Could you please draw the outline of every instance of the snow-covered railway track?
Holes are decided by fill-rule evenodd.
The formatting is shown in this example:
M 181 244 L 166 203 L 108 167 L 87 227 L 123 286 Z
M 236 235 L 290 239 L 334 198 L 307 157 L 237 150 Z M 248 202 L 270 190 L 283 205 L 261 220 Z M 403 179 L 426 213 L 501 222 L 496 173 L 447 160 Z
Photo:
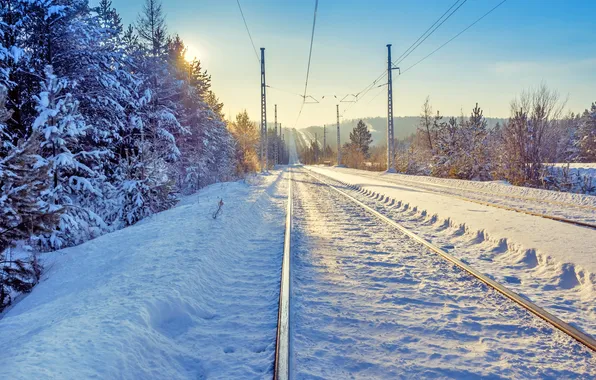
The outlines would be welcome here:
M 289 340 L 290 318 L 290 292 L 291 238 L 293 214 L 293 203 L 292 168 L 288 169 L 288 192 L 284 242 L 284 247 L 281 273 L 279 306 L 274 369 L 274 380 L 285 380 L 289 379 Z
M 398 223 L 358 200 L 342 190 L 335 185 L 326 181 L 308 171 L 308 175 L 316 179 L 347 199 L 356 204 L 385 223 L 395 228 L 410 238 L 426 247 L 428 249 L 490 287 L 552 325 L 564 333 L 596 352 L 596 339 L 582 332 L 540 307 L 517 294 L 501 284 L 493 280 L 437 246 Z
M 565 223 L 589 228 L 596 229 L 596 222 L 594 222 L 596 211 L 596 207 L 588 205 L 510 194 L 496 193 L 476 189 L 466 188 L 464 189 L 446 185 L 434 183 L 423 183 L 415 181 L 409 181 L 402 178 L 396 179 L 392 179 L 384 176 L 384 180 L 394 184 L 404 186 L 477 204 L 525 214 Z M 359 173 L 359 175 L 371 178 L 378 179 L 378 176 L 365 173 Z M 523 201 L 523 206 L 518 203 Z
M 436 252 L 431 244 L 405 230 L 332 184 L 301 170 L 294 173 L 294 220 L 290 226 L 292 247 L 291 317 L 286 330 L 289 334 L 288 346 L 287 377 L 276 371 L 276 378 L 360 378 L 393 378 L 419 375 L 424 377 L 499 376 L 525 378 L 548 376 L 553 377 L 596 376 L 596 361 L 594 340 L 496 283 L 471 269 L 461 262 L 423 253 Z M 279 368 L 278 352 L 275 368 Z

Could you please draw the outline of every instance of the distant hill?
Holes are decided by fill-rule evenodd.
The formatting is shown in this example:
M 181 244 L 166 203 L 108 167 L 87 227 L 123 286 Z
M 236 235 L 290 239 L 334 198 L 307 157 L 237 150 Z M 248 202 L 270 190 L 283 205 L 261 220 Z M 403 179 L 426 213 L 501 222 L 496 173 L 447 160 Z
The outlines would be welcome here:
M 368 126 L 371 131 L 373 141 L 373 145 L 385 145 L 387 141 L 386 133 L 387 129 L 387 117 L 375 117 L 373 118 L 368 118 L 345 120 L 340 124 L 340 130 L 341 144 L 346 143 L 349 139 L 349 134 L 356 126 L 359 120 L 363 120 Z M 409 116 L 405 117 L 395 117 L 395 135 L 397 139 L 402 139 L 416 132 L 420 122 L 420 117 L 416 116 Z M 323 126 L 312 126 L 307 128 L 298 129 L 298 132 L 303 134 L 303 136 L 306 140 L 315 139 L 315 134 L 322 145 L 323 139 Z M 336 146 L 336 125 L 331 125 L 327 127 L 327 135 L 328 145 L 335 150 Z M 491 118 L 487 118 L 489 128 L 493 128 L 498 122 L 503 124 L 507 119 Z

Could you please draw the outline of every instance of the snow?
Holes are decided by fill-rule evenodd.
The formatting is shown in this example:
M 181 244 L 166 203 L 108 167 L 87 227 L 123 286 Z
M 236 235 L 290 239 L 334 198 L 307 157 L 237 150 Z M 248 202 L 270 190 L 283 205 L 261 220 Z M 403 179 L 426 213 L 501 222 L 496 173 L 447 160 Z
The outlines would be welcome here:
M 553 164 L 544 164 L 548 166 L 562 167 L 566 167 L 568 166 L 573 169 L 596 169 L 596 163 L 568 163 L 570 164 L 564 163 L 557 163 Z
M 430 187 L 418 188 L 400 179 L 405 176 L 394 174 L 376 174 L 348 169 L 312 167 L 313 171 L 346 183 L 359 186 L 363 194 L 354 191 L 387 215 L 468 263 L 472 266 L 530 299 L 559 317 L 592 335 L 596 334 L 596 232 L 591 229 L 567 224 L 547 219 L 470 202 L 452 197 L 450 192 L 430 192 Z M 559 199 L 562 194 L 505 186 L 511 189 L 510 194 L 531 194 L 542 197 L 541 202 L 545 203 L 548 193 L 552 193 L 552 199 Z M 573 198 L 586 205 L 591 204 L 593 197 L 569 194 L 564 197 Z M 476 184 L 460 180 L 462 190 L 469 192 Z M 477 186 L 501 188 L 505 185 L 484 183 Z M 495 202 L 502 200 L 499 192 L 494 192 L 492 196 Z
M 547 164 L 546 168 L 552 177 L 558 178 L 560 182 L 569 187 L 571 191 L 596 195 L 596 163 L 574 163 L 570 164 Z
M 592 378 L 596 375 L 596 355 L 544 322 L 455 268 L 421 246 L 392 229 L 304 174 L 296 174 L 295 235 L 293 243 L 292 326 L 292 367 L 296 378 L 320 379 L 467 378 Z
M 152 378 L 174 379 L 191 378 L 264 378 L 271 377 L 275 346 L 280 269 L 283 244 L 286 183 L 281 172 L 277 171 L 273 175 L 256 177 L 245 183 L 213 184 L 196 195 L 182 199 L 177 207 L 145 219 L 134 226 L 103 236 L 79 246 L 62 250 L 42 257 L 46 270 L 41 282 L 32 292 L 6 312 L 0 323 L 0 346 L 4 348 L 0 359 L 1 377 L 8 379 L 117 378 L 135 379 Z M 223 213 L 215 221 L 211 215 L 220 198 L 225 202 Z
M 596 232 L 591 229 L 567 224 L 534 216 L 472 203 L 451 197 L 451 193 L 440 194 L 413 187 L 405 180 L 432 184 L 441 191 L 440 185 L 447 184 L 460 190 L 459 196 L 469 190 L 480 189 L 489 193 L 496 204 L 501 204 L 501 196 L 533 197 L 543 204 L 548 201 L 573 203 L 577 205 L 589 207 L 584 213 L 592 218 L 596 217 L 591 207 L 596 207 L 596 196 L 574 194 L 510 186 L 495 182 L 483 182 L 452 180 L 442 180 L 437 178 L 409 176 L 394 174 L 377 174 L 349 169 L 315 167 L 314 171 L 348 183 L 360 185 L 369 190 L 389 196 L 431 214 L 436 214 L 441 218 L 450 218 L 453 224 L 464 224 L 467 231 L 483 231 L 493 239 L 497 240 L 504 239 L 515 245 L 517 250 L 536 250 L 538 254 L 545 258 L 549 257 L 561 263 L 570 263 L 576 265 L 576 270 L 585 274 L 585 280 L 596 285 L 596 256 L 594 250 L 596 246 Z M 514 206 L 524 208 L 529 204 L 527 199 L 519 199 Z M 554 212 L 561 207 L 547 205 L 550 211 Z

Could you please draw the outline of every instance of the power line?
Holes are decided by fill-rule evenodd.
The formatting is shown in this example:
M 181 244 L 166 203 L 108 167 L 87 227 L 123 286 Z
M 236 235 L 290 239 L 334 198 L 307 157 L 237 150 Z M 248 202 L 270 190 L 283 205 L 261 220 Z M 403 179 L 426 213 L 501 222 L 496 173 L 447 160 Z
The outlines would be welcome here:
M 304 93 L 303 97 L 306 98 L 308 84 L 310 71 L 311 62 L 312 56 L 312 52 L 314 39 L 316 23 L 318 4 L 319 0 L 316 0 L 315 5 L 313 24 L 312 29 L 310 46 L 308 63 L 307 70 L 305 85 Z
M 439 28 L 456 12 L 468 1 L 466 0 L 465 0 L 456 8 L 433 29 L 432 29 L 430 33 L 428 34 L 411 50 L 404 56 L 394 62 L 395 65 L 397 65 L 407 58 L 410 55 L 423 43 Z M 454 5 L 456 4 L 461 0 L 457 0 L 455 4 Z
M 238 7 L 240 11 L 243 21 L 251 43 L 256 57 L 258 62 L 260 63 L 260 58 L 250 32 L 248 25 L 246 20 L 239 0 L 237 0 Z
M 314 41 L 315 29 L 316 25 L 317 13 L 319 0 L 315 0 L 315 5 L 312 30 L 311 35 L 308 63 L 307 67 L 307 71 L 305 83 L 304 94 L 302 95 L 303 101 L 295 123 L 294 128 L 296 127 L 303 111 L 306 102 L 307 96 L 307 92 L 309 79 L 312 56 L 312 52 Z
M 468 1 L 464 0 L 461 4 L 461 0 L 457 0 L 420 36 L 399 58 L 392 63 L 395 65 L 399 63 L 408 56 L 430 36 L 460 8 Z M 368 85 L 356 95 L 357 99 L 352 105 L 346 108 L 342 114 L 342 116 L 349 111 L 349 109 L 363 98 L 376 86 L 378 82 L 385 78 L 387 72 L 385 71 L 376 78 L 372 83 Z M 456 6 L 458 7 L 449 14 L 448 13 Z
M 395 60 L 398 61 L 419 41 L 446 15 L 451 9 L 456 5 L 462 0 L 456 0 L 454 4 L 448 9 L 445 12 L 442 16 L 438 19 L 410 46 L 404 53 Z
M 475 25 L 494 11 L 508 0 L 503 0 L 498 4 L 486 13 L 471 24 L 453 37 L 442 45 L 420 60 L 403 71 L 402 70 L 402 74 L 410 70 L 431 56 L 437 52 L 464 33 Z
M 416 66 L 433 55 L 454 40 L 471 28 L 493 12 L 508 0 L 503 0 L 498 4 L 475 21 L 453 37 L 426 56 L 404 70 L 402 70 L 400 75 L 402 75 Z M 358 98 L 356 102 L 357 102 L 361 99 L 373 88 L 376 83 L 387 75 L 387 72 L 385 72 L 371 84 L 365 88 L 366 92 L 362 96 Z M 437 22 L 443 18 L 445 14 L 451 10 L 459 0 L 453 5 L 448 9 L 445 13 Z M 452 12 L 451 15 L 464 4 L 462 3 L 459 7 Z M 342 115 L 346 113 L 351 107 L 348 107 Z M 405 57 L 400 60 L 406 59 Z M 379 95 L 378 93 L 375 97 Z M 443 22 L 447 20 L 445 19 Z

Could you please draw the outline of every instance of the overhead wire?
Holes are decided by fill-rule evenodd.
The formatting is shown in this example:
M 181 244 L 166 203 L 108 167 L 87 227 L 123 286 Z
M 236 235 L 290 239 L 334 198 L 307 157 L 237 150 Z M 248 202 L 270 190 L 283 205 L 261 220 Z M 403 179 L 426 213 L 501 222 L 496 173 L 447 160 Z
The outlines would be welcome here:
M 239 0 L 237 0 L 237 4 L 241 14 L 248 35 L 254 51 L 256 57 L 258 61 L 260 65 L 260 58 L 255 45 L 251 34 L 245 17 Z
M 508 0 L 503 0 L 488 11 L 450 39 L 444 43 L 427 55 L 415 63 L 404 70 L 401 71 L 400 76 L 404 74 L 433 55 L 463 34 L 485 18 L 505 3 Z M 368 93 L 380 79 L 378 79 L 373 82 L 373 86 L 367 86 L 367 90 L 365 94 L 356 101 L 358 101 Z M 451 14 L 451 15 L 464 4 L 462 2 Z M 457 1 L 446 13 L 458 3 Z M 403 61 L 407 56 L 400 59 Z M 378 97 L 380 93 L 375 96 L 375 98 Z M 386 71 L 382 77 L 387 74 Z M 349 107 L 344 113 L 348 111 L 350 107 Z M 445 16 L 443 15 L 439 20 Z M 443 22 L 447 20 L 445 19 Z
M 317 0 L 316 0 L 315 5 L 313 24 L 312 28 L 310 45 L 308 62 L 304 93 L 304 97 L 306 98 L 309 79 L 311 63 L 313 46 L 314 40 L 315 31 L 317 15 L 318 5 L 319 1 Z
M 498 4 L 475 21 L 453 37 L 449 40 L 434 50 L 426 56 L 404 70 L 402 74 L 410 70 L 428 58 L 440 50 L 454 40 L 471 28 L 498 8 L 508 0 L 503 0 Z
M 422 34 L 422 35 L 391 64 L 394 65 L 398 64 L 410 55 L 415 50 L 450 18 L 462 6 L 468 1 L 466 0 L 457 0 Z M 345 109 L 342 115 L 348 112 L 350 108 L 351 108 L 363 98 L 382 80 L 387 76 L 387 71 L 382 72 L 375 80 L 358 93 L 356 95 L 357 99 L 353 104 Z M 452 9 L 457 6 L 455 10 Z
M 437 25 L 419 42 L 414 44 L 415 45 L 410 51 L 410 48 L 408 49 L 409 51 L 407 54 L 405 53 L 393 62 L 394 65 L 397 65 L 407 58 L 410 55 L 423 43 L 438 29 L 455 13 L 468 1 L 464 0 L 448 15 Z M 457 0 L 450 9 L 454 7 L 461 0 Z M 449 10 L 441 17 L 442 19 Z
M 319 0 L 315 0 L 315 5 L 311 38 L 309 52 L 309 56 L 308 61 L 306 78 L 305 83 L 304 94 L 302 95 L 303 99 L 298 115 L 295 122 L 294 128 L 296 127 L 301 116 L 306 103 L 307 95 L 308 84 L 309 80 L 311 63 L 312 59 L 312 52 L 313 48 L 316 25 L 318 6 Z

